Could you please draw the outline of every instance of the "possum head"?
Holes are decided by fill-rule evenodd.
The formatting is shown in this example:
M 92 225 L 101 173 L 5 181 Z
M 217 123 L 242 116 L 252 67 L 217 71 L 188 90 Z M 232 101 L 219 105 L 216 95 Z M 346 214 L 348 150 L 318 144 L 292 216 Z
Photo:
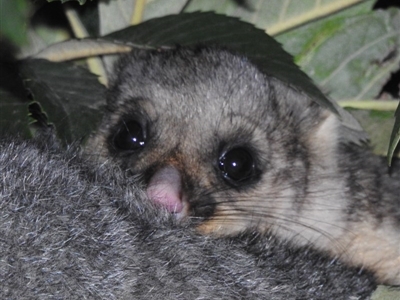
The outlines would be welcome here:
M 108 94 L 108 111 L 99 131 L 93 139 L 92 148 L 105 157 L 113 160 L 133 174 L 138 174 L 146 185 L 149 198 L 180 218 L 195 217 L 201 219 L 199 230 L 203 232 L 230 235 L 253 227 L 261 231 L 274 230 L 289 235 L 299 235 L 298 225 L 302 228 L 302 236 L 306 239 L 314 238 L 315 229 L 310 229 L 314 223 L 323 220 L 326 226 L 334 226 L 336 215 L 329 213 L 331 220 L 326 220 L 321 210 L 322 201 L 331 206 L 332 198 L 321 193 L 341 189 L 333 179 L 325 180 L 328 174 L 336 174 L 337 118 L 321 108 L 304 94 L 281 82 L 260 72 L 247 58 L 223 50 L 204 48 L 195 50 L 185 49 L 162 51 L 139 51 L 123 58 L 116 67 L 115 78 Z M 335 230 L 320 227 L 319 232 Z

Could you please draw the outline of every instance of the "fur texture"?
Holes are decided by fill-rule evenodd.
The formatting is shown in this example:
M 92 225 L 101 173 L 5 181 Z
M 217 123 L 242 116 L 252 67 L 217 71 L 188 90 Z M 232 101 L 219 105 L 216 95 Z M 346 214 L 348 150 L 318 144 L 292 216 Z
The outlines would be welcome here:
M 91 151 L 115 162 L 123 168 L 140 177 L 151 199 L 173 213 L 179 218 L 194 217 L 201 220 L 198 230 L 206 234 L 233 236 L 247 230 L 256 230 L 261 233 L 272 232 L 282 240 L 288 240 L 293 245 L 311 245 L 349 263 L 373 270 L 382 282 L 400 285 L 400 173 L 394 169 L 390 175 L 385 164 L 366 147 L 356 146 L 340 140 L 344 129 L 336 116 L 324 110 L 300 91 L 260 72 L 247 58 L 222 50 L 210 48 L 184 49 L 147 52 L 139 51 L 125 57 L 117 67 L 115 78 L 108 95 L 108 112 L 99 131 L 90 144 Z M 236 181 L 229 177 L 229 172 L 240 179 L 240 173 L 231 169 L 240 169 L 241 163 L 248 176 Z M 225 169 L 223 165 L 226 158 L 232 165 Z
M 305 247 L 296 250 L 270 236 L 261 236 L 255 233 L 247 233 L 231 239 L 214 239 L 199 235 L 194 231 L 190 220 L 177 223 L 169 213 L 153 207 L 134 177 L 128 178 L 116 167 L 111 164 L 95 165 L 71 149 L 65 154 L 50 143 L 25 142 L 9 139 L 0 141 L 0 299 L 279 299 L 366 299 L 375 287 L 372 277 L 364 272 L 344 266 L 340 263 Z

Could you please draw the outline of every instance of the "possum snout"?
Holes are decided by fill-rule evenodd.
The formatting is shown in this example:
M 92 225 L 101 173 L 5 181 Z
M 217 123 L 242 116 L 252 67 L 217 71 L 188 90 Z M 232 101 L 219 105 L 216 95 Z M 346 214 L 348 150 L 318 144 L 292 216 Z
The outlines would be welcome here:
M 168 212 L 180 215 L 184 214 L 184 209 L 186 205 L 185 196 L 182 189 L 182 180 L 180 172 L 175 167 L 171 166 L 167 166 L 158 170 L 151 178 L 149 184 L 147 188 L 147 194 L 151 201 L 160 206 L 165 208 Z

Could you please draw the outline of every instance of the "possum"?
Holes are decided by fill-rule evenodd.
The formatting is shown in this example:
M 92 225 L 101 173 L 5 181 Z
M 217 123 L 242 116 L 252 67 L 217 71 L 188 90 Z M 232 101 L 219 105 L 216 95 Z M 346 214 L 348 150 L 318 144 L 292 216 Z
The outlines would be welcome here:
M 199 299 L 368 299 L 376 284 L 373 276 L 368 272 L 353 268 L 305 246 L 296 249 L 270 235 L 262 235 L 254 231 L 245 232 L 234 237 L 217 239 L 198 234 L 194 218 L 178 219 L 165 209 L 159 209 L 148 198 L 145 188 L 136 176 L 129 176 L 111 161 L 97 164 L 73 147 L 63 151 L 52 141 L 42 137 L 38 140 L 20 141 L 14 137 L 0 140 L 0 299 Z
M 263 234 L 272 233 L 279 239 L 295 247 L 308 245 L 348 264 L 365 268 L 374 272 L 380 282 L 388 284 L 400 284 L 400 169 L 397 161 L 390 171 L 382 158 L 373 155 L 368 145 L 358 145 L 343 138 L 344 126 L 335 114 L 321 107 L 307 95 L 291 85 L 262 72 L 246 57 L 227 50 L 211 47 L 181 48 L 161 51 L 135 51 L 121 59 L 116 68 L 115 75 L 107 96 L 107 111 L 99 130 L 89 143 L 88 151 L 101 159 L 111 160 L 122 168 L 139 177 L 151 201 L 179 220 L 190 218 L 198 220 L 197 231 L 215 236 L 234 236 L 250 229 Z

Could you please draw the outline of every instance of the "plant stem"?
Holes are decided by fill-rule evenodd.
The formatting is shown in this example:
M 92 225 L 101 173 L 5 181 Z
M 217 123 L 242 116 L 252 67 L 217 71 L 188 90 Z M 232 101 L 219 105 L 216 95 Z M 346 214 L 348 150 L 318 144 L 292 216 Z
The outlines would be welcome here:
M 347 107 L 359 109 L 370 110 L 391 111 L 395 111 L 399 104 L 399 100 L 344 100 L 342 101 L 338 101 L 338 104 L 343 107 Z
M 134 10 L 131 21 L 131 25 L 135 25 L 138 24 L 142 21 L 144 10 L 146 4 L 146 0 L 136 0 Z
M 67 18 L 70 24 L 75 36 L 78 38 L 84 38 L 89 37 L 89 34 L 84 26 L 75 10 L 69 5 L 64 4 L 64 11 Z M 91 57 L 86 59 L 87 61 L 88 67 L 91 72 L 99 76 L 98 81 L 107 87 L 108 84 L 107 75 L 102 62 L 100 58 L 96 57 Z

